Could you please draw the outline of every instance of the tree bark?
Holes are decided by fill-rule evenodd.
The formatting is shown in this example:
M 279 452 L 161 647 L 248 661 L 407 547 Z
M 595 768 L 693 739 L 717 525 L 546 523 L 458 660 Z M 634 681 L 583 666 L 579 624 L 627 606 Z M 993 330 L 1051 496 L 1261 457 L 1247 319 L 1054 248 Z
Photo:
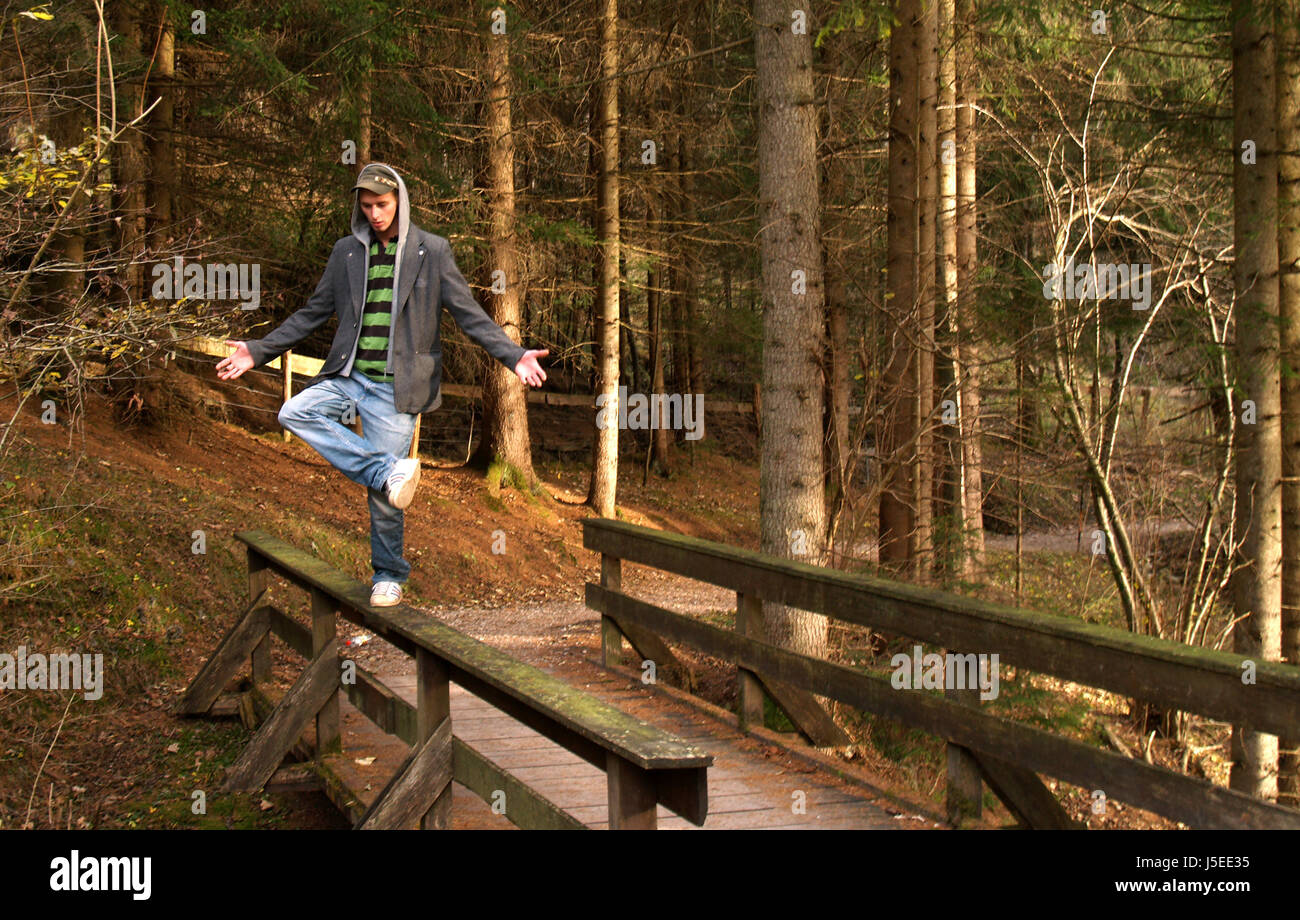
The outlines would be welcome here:
M 598 220 L 597 235 L 600 240 L 600 275 L 597 300 L 597 322 L 599 393 L 604 395 L 607 424 L 596 431 L 592 478 L 587 503 L 602 517 L 614 517 L 618 471 L 619 405 L 618 400 L 620 347 L 619 268 L 620 264 L 618 112 L 618 0 L 604 0 L 602 10 L 600 109 L 600 152 L 598 184 Z
M 1276 660 L 1280 657 L 1281 562 L 1281 410 L 1278 319 L 1277 174 L 1276 88 L 1273 26 L 1270 5 L 1261 8 L 1245 0 L 1233 0 L 1234 265 L 1236 354 L 1238 362 L 1238 388 L 1243 400 L 1254 400 L 1257 422 L 1245 425 L 1238 414 L 1236 526 L 1239 541 L 1233 587 L 1237 622 L 1233 630 L 1234 651 L 1249 660 Z M 1277 794 L 1277 738 L 1248 728 L 1233 727 L 1230 789 L 1272 800 Z M 1241 155 L 1243 141 L 1256 144 L 1256 163 L 1244 164 Z
M 918 143 L 918 249 L 917 284 L 918 320 L 915 411 L 917 434 L 913 502 L 916 512 L 916 535 L 913 571 L 918 578 L 927 579 L 933 563 L 935 452 L 935 329 L 937 278 L 937 227 L 938 207 L 937 132 L 938 0 L 923 0 L 920 23 Z
M 687 228 L 691 225 L 692 182 L 689 173 L 689 162 L 685 132 L 677 131 L 678 192 L 677 223 L 676 229 L 679 241 L 679 268 L 674 286 L 674 320 L 677 344 L 681 351 L 680 359 L 675 358 L 675 365 L 679 364 L 677 386 L 677 392 L 684 394 L 699 392 L 700 386 L 693 330 L 693 311 L 694 281 L 692 273 L 694 260 L 690 245 L 686 237 Z M 683 104 L 681 117 L 685 117 Z
M 943 409 L 950 403 L 955 410 L 951 416 L 941 414 L 941 423 L 936 427 L 937 452 L 942 467 L 936 492 L 936 508 L 945 521 L 945 542 L 939 562 L 946 571 L 960 570 L 964 549 L 963 535 L 965 530 L 961 454 L 961 419 L 962 401 L 958 383 L 961 371 L 958 353 L 957 290 L 957 202 L 955 1 L 940 0 L 940 57 L 938 86 L 939 194 L 940 288 L 937 299 L 936 339 L 942 338 L 942 344 L 936 348 L 936 385 Z
M 820 213 L 811 35 L 794 33 L 787 5 L 777 0 L 756 0 L 754 9 L 757 80 L 760 253 L 764 307 L 763 313 L 762 444 L 760 472 L 760 511 L 762 552 L 817 564 L 824 563 L 825 514 L 822 478 L 822 384 L 820 362 L 823 345 L 824 302 L 820 242 Z M 764 619 L 768 640 L 806 655 L 821 657 L 827 649 L 827 618 L 765 602 Z
M 150 140 L 149 149 L 150 171 L 149 194 L 153 208 L 149 225 L 149 247 L 153 253 L 160 253 L 166 246 L 173 220 L 173 195 L 176 182 L 174 105 L 175 101 L 175 55 L 174 28 L 167 14 L 167 6 L 157 4 L 154 8 L 153 22 L 157 23 L 155 39 L 157 45 L 154 68 L 150 82 L 159 101 L 150 118 Z
M 660 291 L 663 278 L 663 269 L 653 262 L 647 271 L 647 322 L 649 330 L 649 360 L 651 364 L 651 393 L 662 394 L 665 386 L 664 363 L 664 339 L 662 317 L 663 296 Z M 651 432 L 652 442 L 652 465 L 658 475 L 666 477 L 671 473 L 669 454 L 670 432 L 667 426 L 661 425 Z M 658 252 L 663 244 L 659 234 L 658 204 L 652 190 L 647 206 L 647 225 L 648 247 Z
M 957 64 L 957 107 L 955 114 L 957 173 L 956 211 L 956 306 L 961 457 L 961 487 L 963 507 L 963 573 L 968 579 L 974 577 L 982 565 L 984 552 L 982 466 L 983 462 L 980 405 L 981 352 L 975 317 L 976 304 L 975 281 L 977 268 L 976 135 L 973 55 L 975 0 L 957 0 L 954 54 Z
M 363 67 L 361 81 L 358 90 L 358 138 L 357 143 L 358 171 L 372 160 L 373 74 L 368 59 Z M 504 38 L 506 36 L 489 36 L 489 39 Z M 507 108 L 509 103 L 507 96 L 506 102 Z
M 890 38 L 890 119 L 888 149 L 887 255 L 887 288 L 884 312 L 886 365 L 882 378 L 881 404 L 883 409 L 878 447 L 881 468 L 880 563 L 902 571 L 915 556 L 914 454 L 917 434 L 915 411 L 916 398 L 917 218 L 918 167 L 919 20 L 921 0 L 894 0 L 895 27 Z
M 1277 41 L 1278 221 L 1280 348 L 1285 372 L 1282 377 L 1282 543 L 1281 660 L 1300 666 L 1300 0 L 1280 0 L 1276 8 Z M 1300 730 L 1291 736 L 1279 739 L 1278 803 L 1293 807 L 1300 806 Z
M 141 302 L 144 295 L 143 272 L 144 250 L 146 239 L 146 202 L 145 143 L 143 135 L 137 127 L 122 132 L 117 153 L 115 211 L 120 218 L 118 237 L 123 266 L 118 279 L 131 303 Z M 116 54 L 115 67 L 124 68 L 139 58 L 141 46 L 141 26 L 134 4 L 124 3 L 117 6 L 112 23 L 114 31 L 122 37 L 121 51 Z M 118 121 L 129 121 L 141 111 L 143 101 L 140 95 L 133 94 L 126 105 L 119 104 Z
M 849 483 L 849 436 L 850 358 L 848 335 L 848 278 L 843 254 L 845 221 L 838 209 L 844 201 L 848 184 L 847 164 L 839 149 L 844 140 L 843 133 L 836 129 L 840 122 L 841 108 L 847 101 L 847 93 L 839 88 L 841 57 L 839 40 L 833 38 L 825 48 L 826 100 L 824 119 L 824 174 L 825 204 L 822 228 L 822 250 L 825 268 L 826 319 L 828 346 L 824 361 L 829 370 L 826 389 L 825 446 L 825 470 L 830 482 L 830 507 L 828 511 L 827 541 L 833 564 L 838 564 L 839 552 L 836 546 L 838 524 L 846 506 Z
M 62 263 L 68 270 L 35 274 L 30 290 L 30 302 L 35 309 L 32 316 L 52 317 L 63 313 L 75 304 L 86 290 L 85 262 L 87 243 L 84 218 L 91 196 L 85 192 L 69 200 L 67 218 L 62 229 L 52 238 L 44 260 L 48 263 Z M 80 109 L 71 108 L 56 115 L 49 122 L 48 133 L 60 155 L 81 144 L 87 138 L 83 131 L 85 120 Z M 93 144 L 89 148 L 93 156 Z
M 514 172 L 514 146 L 510 98 L 511 82 L 508 35 L 487 35 L 488 137 L 489 272 L 503 272 L 505 287 L 501 293 L 489 292 L 489 314 L 514 342 L 521 343 L 522 282 L 518 260 Z M 483 435 L 472 462 L 488 469 L 489 488 L 495 489 L 508 479 L 518 488 L 535 489 L 538 481 L 532 465 L 526 395 L 514 372 L 494 360 L 488 360 L 483 380 Z

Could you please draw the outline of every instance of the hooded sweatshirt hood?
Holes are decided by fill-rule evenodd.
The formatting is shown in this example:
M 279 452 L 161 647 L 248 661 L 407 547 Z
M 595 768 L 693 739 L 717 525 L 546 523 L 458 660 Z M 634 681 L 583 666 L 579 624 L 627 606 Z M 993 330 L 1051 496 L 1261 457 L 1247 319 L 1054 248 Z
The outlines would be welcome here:
M 381 167 L 392 173 L 398 184 L 397 192 L 398 204 L 396 217 L 399 248 L 398 263 L 400 265 L 401 252 L 407 241 L 410 220 L 409 215 L 409 202 L 407 190 L 403 179 L 396 169 L 384 163 L 375 162 L 366 165 L 363 170 L 375 166 Z M 353 190 L 353 205 L 351 223 L 353 235 L 368 249 L 371 238 L 371 227 L 360 206 L 360 190 Z
M 403 178 L 397 170 L 387 164 L 375 162 L 366 165 L 363 169 L 373 166 L 382 167 L 392 173 L 397 182 L 397 210 L 395 218 L 397 225 L 397 249 L 393 279 L 394 300 L 393 313 L 394 318 L 399 309 L 396 299 L 400 281 L 399 277 L 405 250 L 409 242 L 410 220 L 409 198 Z M 360 205 L 360 189 L 353 191 L 353 205 L 351 221 L 352 234 L 362 245 L 365 256 L 365 277 L 368 277 L 370 244 L 372 239 L 372 228 Z M 386 370 L 387 375 L 394 374 L 393 357 L 393 338 L 390 334 Z M 344 370 L 344 374 L 350 373 L 355 358 L 356 344 Z

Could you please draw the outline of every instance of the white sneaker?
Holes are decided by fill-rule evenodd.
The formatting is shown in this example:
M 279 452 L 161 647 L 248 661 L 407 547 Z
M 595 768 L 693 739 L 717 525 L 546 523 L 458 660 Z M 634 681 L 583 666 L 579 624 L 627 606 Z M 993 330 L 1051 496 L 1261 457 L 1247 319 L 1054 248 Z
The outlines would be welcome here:
M 380 581 L 373 586 L 370 602 L 371 606 L 382 607 L 394 606 L 400 603 L 403 593 L 401 584 L 389 581 Z
M 397 509 L 404 509 L 409 506 L 413 498 L 420 474 L 420 464 L 417 458 L 406 458 L 398 461 L 386 482 L 387 501 Z

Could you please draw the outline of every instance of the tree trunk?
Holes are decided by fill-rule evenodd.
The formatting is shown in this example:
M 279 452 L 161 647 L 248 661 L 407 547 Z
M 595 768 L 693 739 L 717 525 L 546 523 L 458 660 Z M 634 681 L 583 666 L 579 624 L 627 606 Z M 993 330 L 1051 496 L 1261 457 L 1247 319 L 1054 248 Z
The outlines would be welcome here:
M 677 160 L 679 168 L 678 230 L 681 241 L 679 257 L 680 269 L 675 286 L 676 307 L 674 320 L 681 351 L 678 391 L 684 395 L 701 391 L 697 362 L 697 351 L 693 337 L 694 255 L 685 236 L 686 228 L 692 224 L 691 206 L 693 189 L 689 171 L 687 147 L 684 130 L 677 133 Z
M 156 50 L 155 65 L 150 84 L 159 101 L 150 119 L 150 142 L 149 146 L 150 174 L 149 191 L 152 207 L 152 213 L 149 228 L 149 246 L 152 252 L 160 253 L 166 246 L 173 220 L 173 194 L 176 182 L 174 105 L 175 101 L 175 55 L 174 28 L 167 14 L 167 6 L 157 4 L 154 8 L 153 20 L 156 24 Z
M 673 170 L 666 202 L 667 230 L 671 241 L 667 248 L 671 255 L 667 269 L 669 325 L 666 335 L 672 356 L 668 384 L 675 393 L 689 393 L 689 360 L 684 323 L 684 262 L 686 245 L 683 241 L 683 226 L 685 218 L 683 162 L 684 144 L 674 137 L 670 142 L 672 154 Z M 679 99 L 677 106 L 677 119 L 683 118 L 683 107 Z
M 883 410 L 878 448 L 881 468 L 880 564 L 902 570 L 914 559 L 915 523 L 913 456 L 916 446 L 916 358 L 915 337 L 917 284 L 918 98 L 919 80 L 920 0 L 895 0 L 895 27 L 890 38 L 890 118 L 888 150 L 887 251 L 887 291 L 884 311 L 886 364 L 882 379 L 881 403 Z
M 941 488 L 936 490 L 936 503 L 946 521 L 942 565 L 947 572 L 960 571 L 963 553 L 964 513 L 961 446 L 961 426 L 962 403 L 958 382 L 961 372 L 958 352 L 957 289 L 957 198 L 955 0 L 941 0 L 939 5 L 940 23 L 940 42 L 938 131 L 939 145 L 939 191 L 940 291 L 937 299 L 936 339 L 942 334 L 943 344 L 936 350 L 938 389 L 944 404 L 950 403 L 954 410 L 952 416 L 944 416 L 937 430 L 942 465 Z
M 647 322 L 649 330 L 649 360 L 651 364 L 651 378 L 650 389 L 653 394 L 663 394 L 665 385 L 664 364 L 664 339 L 662 317 L 663 298 L 660 289 L 663 277 L 662 267 L 653 262 L 647 272 Z M 661 425 L 651 431 L 652 443 L 652 465 L 658 475 L 666 477 L 670 474 L 669 445 L 670 432 L 667 426 Z M 654 193 L 650 192 L 647 219 L 647 245 L 655 252 L 663 245 L 658 232 L 659 220 Z
M 621 323 L 621 364 L 620 376 L 625 377 L 632 392 L 644 392 L 642 379 L 643 371 L 636 342 L 632 312 L 633 298 L 620 299 Z M 622 259 L 620 275 L 627 275 L 626 259 Z
M 840 39 L 832 39 L 825 48 L 826 106 L 823 120 L 825 145 L 823 186 L 825 204 L 822 229 L 822 250 L 825 268 L 825 287 L 828 348 L 824 361 L 829 370 L 826 389 L 825 448 L 825 471 L 830 483 L 830 507 L 828 511 L 827 541 L 833 564 L 838 564 L 839 553 L 836 547 L 838 524 L 846 507 L 849 484 L 849 422 L 850 360 L 848 336 L 848 280 L 843 251 L 845 222 L 839 209 L 843 204 L 848 186 L 847 163 L 839 148 L 844 141 L 843 132 L 838 130 L 840 109 L 848 97 L 838 82 L 841 66 Z
M 1255 403 L 1256 423 L 1243 425 L 1238 414 L 1237 499 L 1238 569 L 1234 575 L 1235 614 L 1240 618 L 1233 629 L 1234 651 L 1250 661 L 1276 660 L 1280 657 L 1281 559 L 1281 409 L 1278 326 L 1277 157 L 1275 56 L 1271 17 L 1246 0 L 1234 0 L 1233 7 L 1234 250 L 1235 324 L 1239 393 Z M 1277 797 L 1277 738 L 1248 728 L 1233 727 L 1230 788 L 1265 799 Z M 1256 145 L 1257 162 L 1242 164 L 1242 143 L 1249 140 Z
M 975 101 L 973 56 L 975 0 L 957 0 L 954 46 L 958 86 L 955 130 L 957 171 L 956 215 L 956 301 L 961 459 L 961 487 L 963 506 L 963 573 L 968 579 L 973 578 L 981 566 L 984 552 L 982 467 L 983 463 L 980 416 L 980 350 L 975 317 L 976 303 L 975 280 L 977 268 L 976 157 Z
M 522 285 L 518 261 L 514 174 L 514 146 L 510 100 L 511 84 L 508 35 L 487 35 L 488 96 L 487 119 L 488 198 L 490 215 L 488 273 L 503 272 L 505 287 L 502 293 L 490 293 L 489 314 L 514 342 L 521 343 L 521 299 Z M 532 466 L 526 395 L 514 371 L 489 358 L 483 380 L 483 435 L 472 462 L 488 470 L 490 490 L 509 480 L 518 488 L 536 489 L 537 479 Z
M 962 558 L 962 574 L 967 578 L 974 578 L 984 560 L 984 505 L 982 432 L 980 428 L 980 350 L 975 315 L 976 234 L 975 215 L 975 84 L 973 45 L 975 41 L 975 0 L 958 0 L 953 32 L 953 52 L 957 74 L 956 144 L 957 162 L 957 347 L 958 415 L 961 429 Z
M 937 282 L 937 225 L 938 209 L 937 132 L 938 0 L 923 0 L 920 27 L 918 146 L 918 245 L 917 290 L 919 333 L 917 337 L 916 394 L 915 414 L 917 429 L 916 463 L 913 504 L 916 510 L 916 555 L 912 569 L 920 579 L 927 579 L 933 565 L 934 483 L 935 476 L 934 397 L 935 371 L 935 325 Z
M 122 131 L 117 152 L 115 211 L 120 218 L 118 238 L 123 264 L 119 280 L 129 301 L 139 303 L 144 297 L 144 250 L 146 239 L 146 212 L 145 143 L 143 135 L 137 127 Z M 115 65 L 120 69 L 139 56 L 141 47 L 141 26 L 133 4 L 123 3 L 118 6 L 113 21 L 114 31 L 122 37 L 121 49 L 116 55 Z M 125 106 L 119 99 L 118 122 L 128 121 L 140 113 L 142 100 L 139 94 L 128 95 Z
M 368 58 L 363 68 L 360 85 L 358 89 L 358 138 L 357 143 L 358 171 L 372 160 L 373 72 Z M 490 39 L 504 38 L 506 36 L 489 36 Z M 508 94 L 505 103 L 508 111 L 509 101 Z M 493 66 L 489 63 L 490 72 Z
M 1282 361 L 1287 370 L 1282 378 L 1282 555 L 1281 660 L 1300 666 L 1300 0 L 1282 0 L 1276 7 L 1277 40 L 1278 203 L 1279 304 Z M 1300 808 L 1300 730 L 1290 737 L 1279 739 L 1278 803 Z
M 146 98 L 145 105 L 157 97 L 158 103 L 149 119 L 148 159 L 148 195 L 152 208 L 148 223 L 148 247 L 153 254 L 165 249 L 173 216 L 173 196 L 175 187 L 174 120 L 175 82 L 175 54 L 174 31 L 165 6 L 155 5 L 150 8 L 151 25 L 144 36 L 146 46 L 152 49 L 154 63 L 148 84 L 150 98 Z
M 819 359 L 823 348 L 824 301 L 819 229 L 820 219 L 817 159 L 817 116 L 814 102 L 811 35 L 794 33 L 788 9 L 780 0 L 756 0 L 754 9 L 757 82 L 760 255 L 764 304 L 763 318 L 762 443 L 760 475 L 761 550 L 766 553 L 821 565 L 824 561 L 825 515 L 822 481 L 822 384 Z M 803 654 L 821 658 L 827 650 L 827 621 L 824 616 L 764 603 L 764 619 L 768 640 Z
M 597 294 L 597 322 L 599 393 L 604 395 L 606 424 L 596 430 L 592 478 L 587 503 L 602 517 L 614 517 L 618 469 L 619 407 L 618 399 L 620 346 L 619 269 L 620 263 L 618 118 L 618 0 L 603 0 L 602 20 L 600 106 L 600 153 L 597 195 L 598 220 L 597 235 L 601 242 L 600 276 Z
M 53 237 L 42 261 L 46 264 L 61 263 L 70 267 L 65 271 L 39 271 L 33 276 L 27 301 L 33 306 L 32 317 L 51 317 L 63 314 L 75 305 L 86 289 L 85 261 L 87 245 L 84 217 L 91 195 L 84 193 L 69 201 L 67 217 L 63 226 Z M 60 156 L 86 139 L 83 129 L 86 123 L 82 110 L 71 108 L 49 119 L 48 134 Z

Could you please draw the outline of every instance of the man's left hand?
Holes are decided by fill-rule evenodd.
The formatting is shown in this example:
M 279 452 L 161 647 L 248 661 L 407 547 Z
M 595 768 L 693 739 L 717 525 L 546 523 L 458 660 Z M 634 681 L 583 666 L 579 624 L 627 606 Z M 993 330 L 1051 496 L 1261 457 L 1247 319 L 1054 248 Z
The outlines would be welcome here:
M 515 367 L 515 372 L 521 381 L 529 386 L 540 387 L 546 379 L 546 374 L 540 365 L 538 359 L 549 355 L 549 350 L 527 350 Z

